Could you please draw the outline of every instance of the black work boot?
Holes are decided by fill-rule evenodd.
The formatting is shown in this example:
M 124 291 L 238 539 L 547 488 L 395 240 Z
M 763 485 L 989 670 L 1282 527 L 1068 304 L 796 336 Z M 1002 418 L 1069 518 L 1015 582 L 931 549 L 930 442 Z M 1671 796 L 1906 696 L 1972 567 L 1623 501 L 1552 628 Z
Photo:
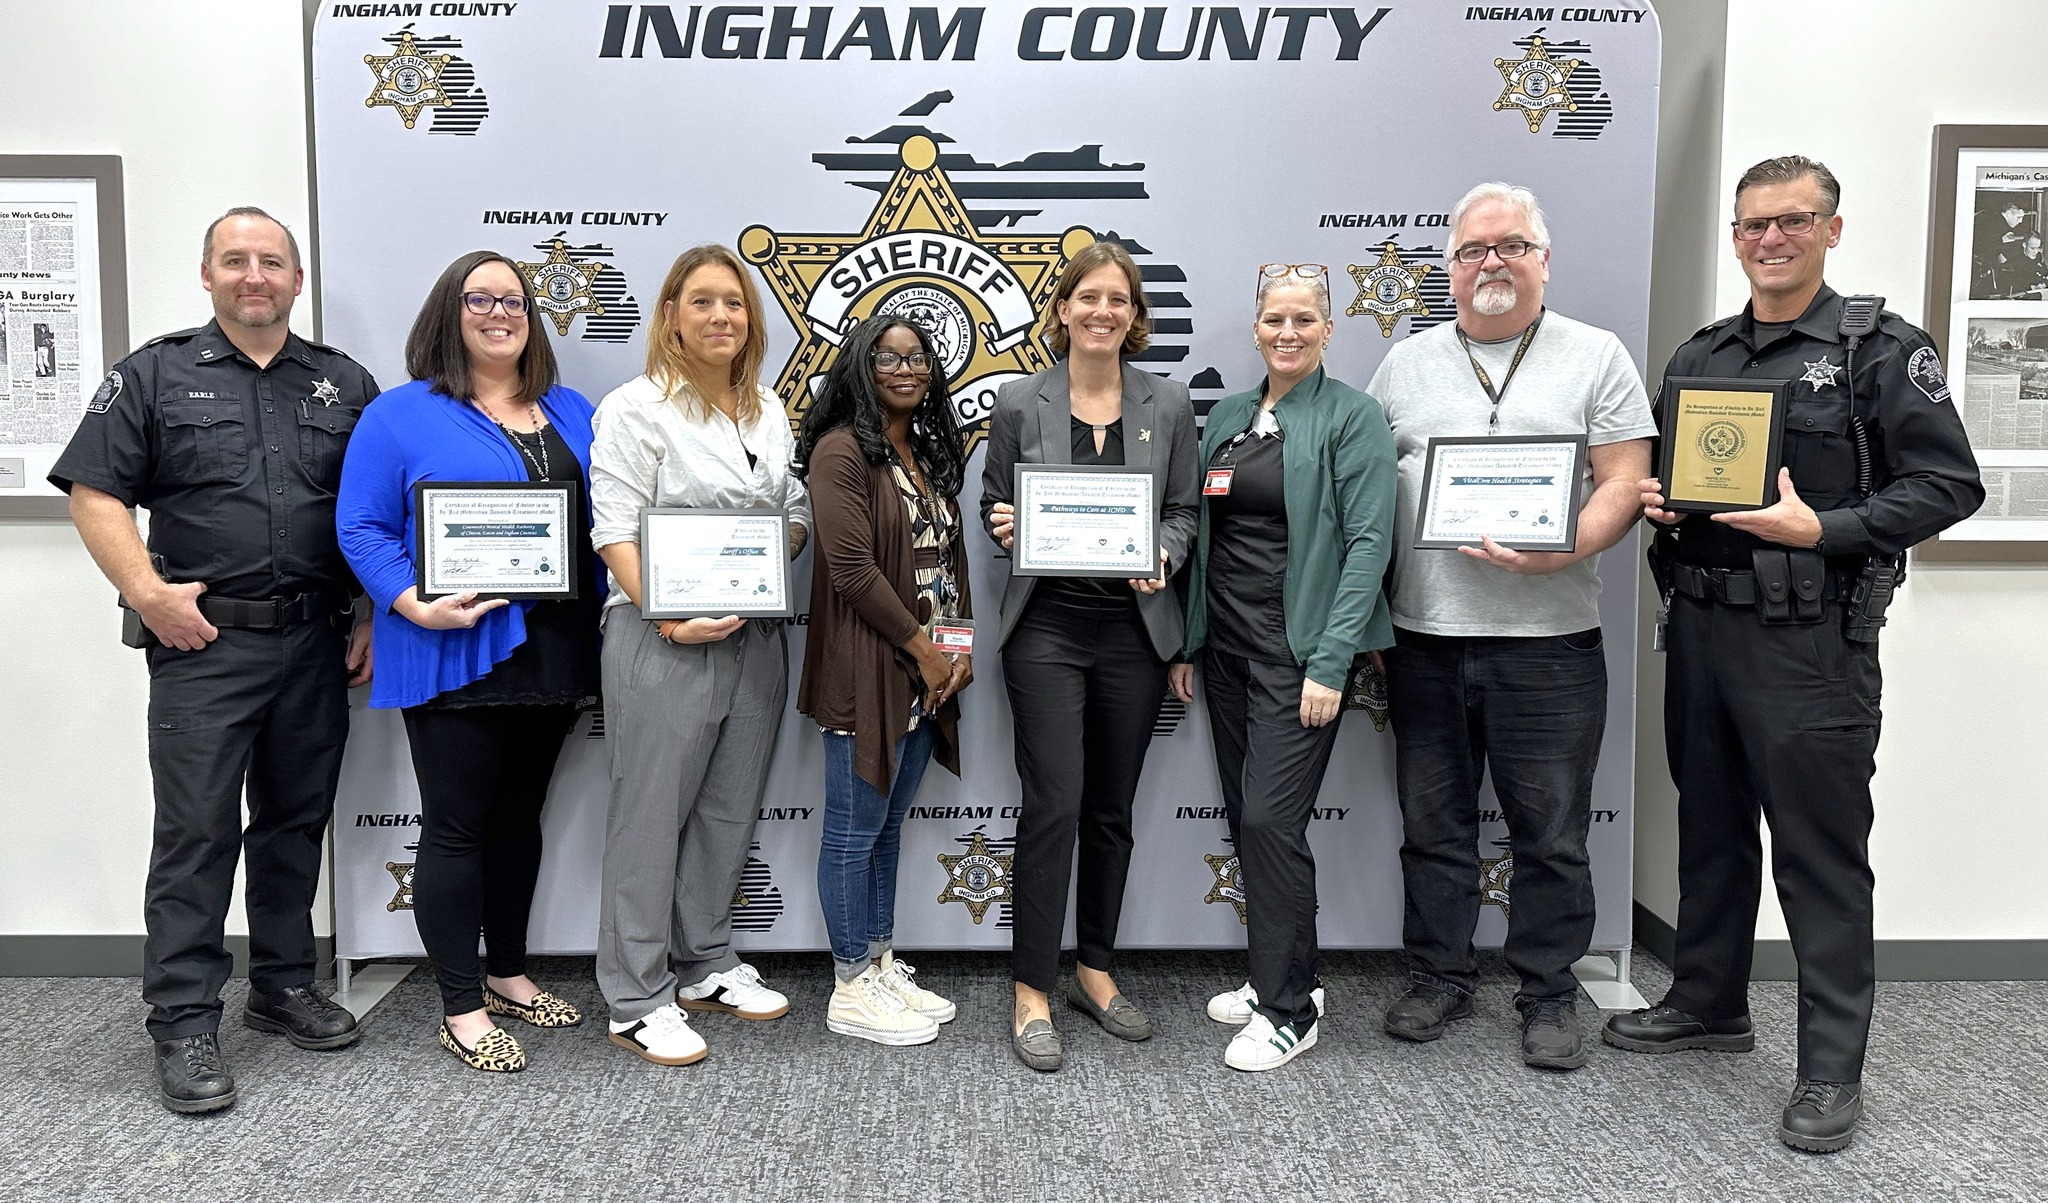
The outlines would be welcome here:
M 224 1109 L 236 1103 L 237 1094 L 233 1079 L 224 1067 L 215 1033 L 208 1033 L 154 1042 L 162 1102 L 171 1111 L 183 1114 L 196 1114 Z
M 1788 1146 L 1808 1152 L 1825 1153 L 1839 1151 L 1850 1143 L 1861 1113 L 1861 1095 L 1859 1082 L 1837 1083 L 1801 1078 L 1782 1116 L 1780 1138 Z
M 1388 1008 L 1383 1019 L 1383 1030 L 1391 1036 L 1415 1042 L 1426 1042 L 1440 1038 L 1448 1021 L 1470 1017 L 1473 1013 L 1472 995 L 1427 975 L 1412 971 L 1409 993 Z
M 1667 1053 L 1691 1049 L 1746 1053 L 1755 1047 L 1752 1021 L 1746 1015 L 1726 1020 L 1704 1020 L 1670 1006 L 1660 1005 L 1609 1017 L 1603 1028 L 1603 1038 L 1607 1043 L 1629 1051 L 1648 1053 Z
M 355 1017 L 348 1010 L 333 1002 L 309 983 L 270 993 L 250 990 L 245 1013 L 245 1023 L 256 1030 L 284 1035 L 297 1047 L 310 1050 L 329 1050 L 344 1047 L 355 1042 L 360 1034 Z
M 1568 1071 L 1584 1066 L 1588 1057 L 1574 997 L 1558 998 L 1519 998 L 1516 1004 L 1522 1015 L 1521 1036 L 1523 1061 L 1531 1067 Z

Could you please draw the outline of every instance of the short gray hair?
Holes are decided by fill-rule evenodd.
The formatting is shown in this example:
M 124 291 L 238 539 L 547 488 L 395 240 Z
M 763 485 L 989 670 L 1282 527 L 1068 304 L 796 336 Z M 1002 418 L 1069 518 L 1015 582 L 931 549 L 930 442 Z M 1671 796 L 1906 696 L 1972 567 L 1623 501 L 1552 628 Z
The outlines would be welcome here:
M 292 259 L 292 265 L 295 270 L 302 266 L 300 248 L 292 231 L 281 221 L 260 208 L 253 206 L 238 206 L 228 210 L 208 225 L 204 236 L 202 250 L 202 264 L 210 264 L 216 229 L 222 222 L 235 217 L 253 217 L 269 221 L 277 226 L 285 234 Z
M 1277 288 L 1299 286 L 1311 290 L 1321 317 L 1325 320 L 1331 320 L 1332 311 L 1327 272 L 1311 278 L 1291 272 L 1281 277 L 1262 276 L 1255 297 L 1255 319 L 1263 310 L 1269 292 Z
M 1833 173 L 1821 162 L 1802 155 L 1792 154 L 1767 159 L 1752 166 L 1738 180 L 1734 195 L 1734 215 L 1740 219 L 1740 196 L 1749 188 L 1760 185 L 1793 183 L 1809 177 L 1816 182 L 1823 218 L 1839 212 L 1840 185 Z
M 1455 251 L 1459 231 L 1468 212 L 1476 205 L 1486 201 L 1496 201 L 1510 205 L 1521 211 L 1529 227 L 1529 237 L 1538 247 L 1547 249 L 1550 245 L 1547 223 L 1537 198 L 1531 190 L 1521 186 L 1496 181 L 1478 184 L 1469 190 L 1454 206 L 1450 215 L 1451 249 Z

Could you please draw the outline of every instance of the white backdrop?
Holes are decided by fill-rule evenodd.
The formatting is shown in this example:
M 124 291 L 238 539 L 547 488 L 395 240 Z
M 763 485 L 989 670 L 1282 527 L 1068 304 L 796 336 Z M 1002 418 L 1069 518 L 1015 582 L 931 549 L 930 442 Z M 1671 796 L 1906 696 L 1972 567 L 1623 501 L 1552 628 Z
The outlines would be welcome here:
M 314 35 L 317 195 L 326 336 L 391 384 L 403 380 L 401 344 L 425 288 L 453 256 L 483 245 L 520 259 L 545 294 L 567 384 L 596 399 L 640 370 L 646 310 L 672 256 L 699 241 L 727 242 L 757 266 L 770 332 L 769 371 L 793 407 L 833 354 L 841 323 L 882 309 L 911 311 L 946 331 L 964 419 L 978 429 L 996 385 L 1049 361 L 1020 325 L 1050 287 L 1063 256 L 1096 236 L 1122 239 L 1144 267 L 1158 333 L 1144 365 L 1190 384 L 1200 409 L 1260 378 L 1248 330 L 1256 265 L 1274 261 L 1327 263 L 1339 316 L 1330 368 L 1362 386 L 1393 339 L 1450 318 L 1442 249 L 1450 204 L 1481 178 L 1523 182 L 1544 198 L 1555 246 L 1550 305 L 1618 333 L 1641 368 L 1645 359 L 1659 40 L 1648 6 L 1501 8 L 1415 2 L 1355 9 L 708 6 L 528 2 L 324 5 Z M 904 947 L 1006 947 L 1008 917 L 997 878 L 981 906 L 942 900 L 977 864 L 1004 865 L 1018 797 L 997 656 L 982 655 L 965 706 L 966 780 L 933 769 L 905 830 L 898 911 Z M 1137 854 L 1121 936 L 1126 946 L 1233 946 L 1244 936 L 1222 875 L 1234 870 L 1200 706 L 1155 739 L 1136 810 Z M 336 945 L 344 959 L 419 952 L 405 892 L 419 807 L 398 716 L 357 707 L 336 819 Z M 1314 820 L 1325 947 L 1397 947 L 1402 913 L 1391 736 L 1349 715 Z M 747 948 L 824 948 L 812 880 L 823 799 L 816 729 L 792 712 L 784 723 L 735 920 Z M 1634 558 L 1620 550 L 1602 561 L 1611 711 L 1594 798 L 1595 948 L 1626 948 L 1630 931 Z M 594 941 L 607 754 L 587 719 L 566 747 L 546 817 L 548 848 L 531 931 L 535 951 L 588 952 Z M 1499 818 L 1485 814 L 1474 864 L 1504 855 Z M 986 555 L 973 564 L 975 593 L 992 613 L 996 570 Z M 1478 940 L 1499 944 L 1504 911 L 1485 907 Z

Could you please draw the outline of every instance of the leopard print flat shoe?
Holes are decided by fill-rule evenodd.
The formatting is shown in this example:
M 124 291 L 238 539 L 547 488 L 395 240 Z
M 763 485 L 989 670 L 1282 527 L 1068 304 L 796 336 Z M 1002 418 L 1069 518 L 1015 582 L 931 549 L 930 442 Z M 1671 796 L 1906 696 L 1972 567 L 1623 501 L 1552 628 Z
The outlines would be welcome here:
M 526 1055 L 514 1037 L 502 1029 L 494 1028 L 479 1039 L 474 1049 L 463 1046 L 444 1022 L 439 1029 L 439 1043 L 473 1069 L 493 1073 L 518 1073 L 528 1065 Z
M 486 986 L 484 990 L 485 1008 L 490 1014 L 517 1018 L 530 1025 L 542 1028 L 558 1028 L 580 1025 L 584 1018 L 581 1012 L 567 1001 L 546 991 L 539 991 L 530 1004 L 520 1004 L 500 994 Z

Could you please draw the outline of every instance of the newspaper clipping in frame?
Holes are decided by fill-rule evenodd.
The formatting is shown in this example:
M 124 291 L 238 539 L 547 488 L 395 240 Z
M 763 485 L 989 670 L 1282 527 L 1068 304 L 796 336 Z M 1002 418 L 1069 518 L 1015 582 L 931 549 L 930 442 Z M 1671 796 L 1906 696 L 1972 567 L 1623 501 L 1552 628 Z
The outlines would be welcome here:
M 99 368 L 98 327 L 89 315 L 97 314 L 96 276 L 85 273 L 80 252 L 80 205 L 74 201 L 17 201 L 0 197 L 0 490 L 29 489 L 47 469 L 47 453 L 67 443 L 81 418 L 83 398 L 94 387 L 83 378 L 82 339 L 91 336 L 93 369 Z

